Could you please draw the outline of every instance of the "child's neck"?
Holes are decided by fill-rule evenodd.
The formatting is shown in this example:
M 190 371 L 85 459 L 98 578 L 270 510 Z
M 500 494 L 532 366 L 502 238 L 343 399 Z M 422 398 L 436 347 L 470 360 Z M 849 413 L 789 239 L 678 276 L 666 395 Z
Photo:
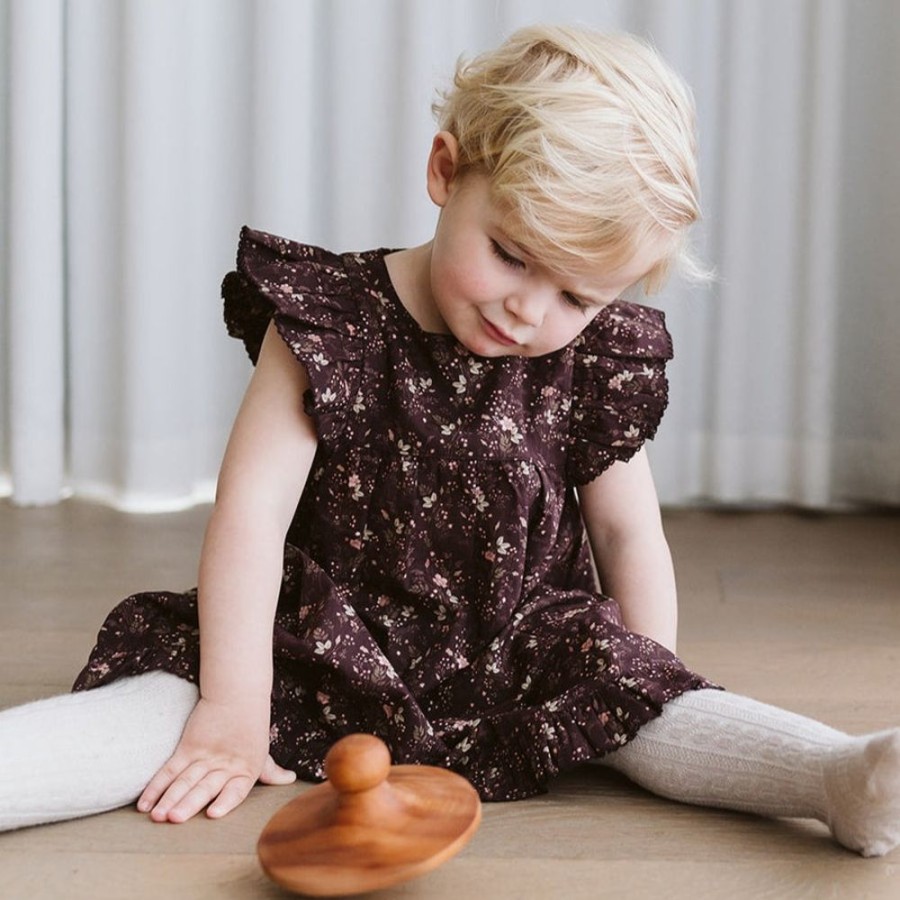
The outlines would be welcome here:
M 434 303 L 431 286 L 431 242 L 422 245 L 398 251 L 385 256 L 385 263 L 391 282 L 400 301 L 412 317 L 425 332 L 448 333 L 448 329 Z

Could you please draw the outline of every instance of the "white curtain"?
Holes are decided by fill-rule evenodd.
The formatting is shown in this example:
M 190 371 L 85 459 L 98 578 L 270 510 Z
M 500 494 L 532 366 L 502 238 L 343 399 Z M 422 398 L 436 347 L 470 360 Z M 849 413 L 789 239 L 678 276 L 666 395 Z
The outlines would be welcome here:
M 20 504 L 49 503 L 74 493 L 134 510 L 172 509 L 211 497 L 222 448 L 249 369 L 241 348 L 225 336 L 218 298 L 219 279 L 232 265 L 238 229 L 242 223 L 336 249 L 410 245 L 427 239 L 435 217 L 425 195 L 423 170 L 433 126 L 429 109 L 435 86 L 446 82 L 457 56 L 488 48 L 517 25 L 538 21 L 577 22 L 647 35 L 694 87 L 699 111 L 706 218 L 695 234 L 699 251 L 720 273 L 715 285 L 701 290 L 675 283 L 655 302 L 667 311 L 676 344 L 669 411 L 651 453 L 663 502 L 787 503 L 816 508 L 900 503 L 900 251 L 900 53 L 900 11 L 893 0 L 517 0 L 0 0 L 0 209 L 0 488 Z

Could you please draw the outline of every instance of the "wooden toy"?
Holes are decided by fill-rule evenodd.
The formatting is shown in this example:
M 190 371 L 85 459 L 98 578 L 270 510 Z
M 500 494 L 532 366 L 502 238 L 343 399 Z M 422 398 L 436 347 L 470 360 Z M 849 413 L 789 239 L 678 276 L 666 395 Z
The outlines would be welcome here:
M 355 734 L 340 739 L 329 751 L 325 760 L 326 782 L 304 792 L 277 812 L 265 826 L 258 843 L 258 856 L 266 874 L 285 889 L 312 896 L 339 896 L 380 889 L 426 873 L 455 855 L 469 840 L 480 823 L 481 809 L 478 793 L 463 777 L 437 767 L 410 765 L 391 766 L 390 752 L 381 740 L 371 735 Z

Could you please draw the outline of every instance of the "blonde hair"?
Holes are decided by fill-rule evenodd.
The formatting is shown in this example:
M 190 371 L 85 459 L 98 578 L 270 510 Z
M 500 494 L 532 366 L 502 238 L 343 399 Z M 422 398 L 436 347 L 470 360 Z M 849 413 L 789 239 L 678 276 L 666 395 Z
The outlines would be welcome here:
M 509 236 L 551 267 L 563 270 L 584 262 L 620 266 L 628 261 L 645 240 L 662 240 L 668 251 L 641 281 L 648 294 L 659 289 L 673 266 L 689 278 L 704 280 L 707 275 L 691 253 L 686 240 L 687 227 L 699 218 L 694 105 L 689 89 L 648 44 L 631 35 L 607 35 L 580 28 L 560 26 L 532 26 L 515 31 L 499 48 L 458 65 L 452 87 L 433 106 L 441 128 L 452 133 L 459 143 L 459 172 L 481 171 L 490 177 L 492 196 L 509 214 Z

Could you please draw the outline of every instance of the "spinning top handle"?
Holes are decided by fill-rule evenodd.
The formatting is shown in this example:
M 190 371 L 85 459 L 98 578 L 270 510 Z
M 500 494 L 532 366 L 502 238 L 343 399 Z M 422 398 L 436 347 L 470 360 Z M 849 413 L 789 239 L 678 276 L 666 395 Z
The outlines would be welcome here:
M 352 734 L 342 738 L 333 745 L 325 757 L 324 765 L 326 777 L 335 789 L 342 794 L 362 793 L 376 787 L 387 779 L 391 766 L 390 752 L 385 744 L 377 737 L 366 734 Z

